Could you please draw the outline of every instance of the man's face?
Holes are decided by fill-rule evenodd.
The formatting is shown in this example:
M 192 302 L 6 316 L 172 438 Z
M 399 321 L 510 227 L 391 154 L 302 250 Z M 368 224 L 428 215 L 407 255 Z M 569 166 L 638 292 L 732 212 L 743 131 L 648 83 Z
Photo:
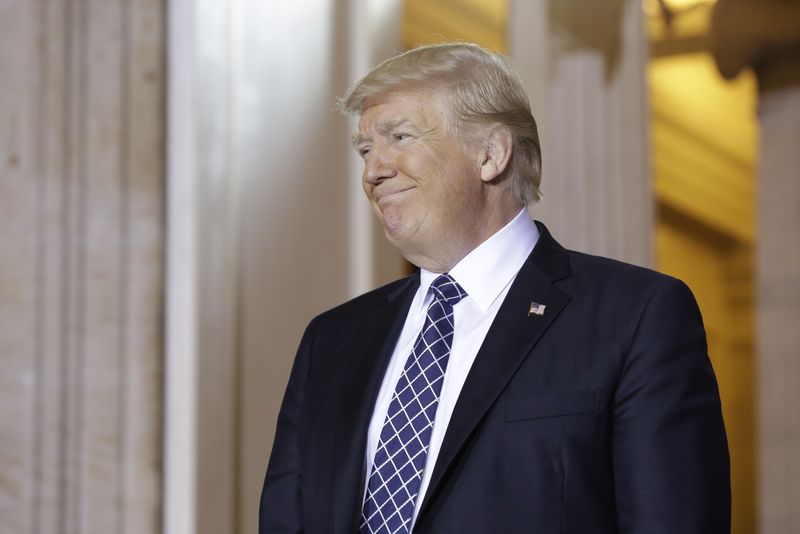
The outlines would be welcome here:
M 474 223 L 481 219 L 481 212 L 485 207 L 481 177 L 479 151 L 469 148 L 474 142 L 456 137 L 448 126 L 449 112 L 447 97 L 439 92 L 406 92 L 394 91 L 369 102 L 359 121 L 359 132 L 355 138 L 356 148 L 364 160 L 363 187 L 385 229 L 387 237 L 409 261 L 427 269 L 442 271 L 447 270 L 469 250 L 457 250 L 469 246 Z

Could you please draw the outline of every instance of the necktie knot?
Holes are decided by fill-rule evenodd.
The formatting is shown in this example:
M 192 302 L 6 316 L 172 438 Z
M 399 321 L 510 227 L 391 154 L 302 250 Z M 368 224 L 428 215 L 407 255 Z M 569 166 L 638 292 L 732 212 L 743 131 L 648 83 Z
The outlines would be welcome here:
M 432 283 L 430 287 L 433 292 L 435 299 L 444 301 L 452 307 L 468 294 L 461 287 L 449 274 L 445 273 L 437 277 Z

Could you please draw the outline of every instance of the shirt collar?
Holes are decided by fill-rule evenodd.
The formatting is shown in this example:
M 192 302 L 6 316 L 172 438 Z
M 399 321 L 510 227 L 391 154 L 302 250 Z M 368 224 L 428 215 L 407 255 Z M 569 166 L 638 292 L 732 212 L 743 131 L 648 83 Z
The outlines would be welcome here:
M 519 271 L 534 247 L 539 237 L 538 229 L 524 207 L 510 222 L 473 250 L 448 272 L 478 305 L 481 310 L 485 312 Z M 420 274 L 420 290 L 426 296 L 431 283 L 440 274 L 421 269 Z

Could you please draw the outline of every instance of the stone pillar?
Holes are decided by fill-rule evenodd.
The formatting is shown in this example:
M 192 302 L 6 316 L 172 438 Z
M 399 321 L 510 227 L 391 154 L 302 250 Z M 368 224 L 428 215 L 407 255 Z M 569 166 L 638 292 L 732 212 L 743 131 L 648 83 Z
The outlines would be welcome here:
M 160 0 L 47 1 L 39 0 L 10 0 L 0 3 L 0 429 L 0 532 L 11 534 L 78 533 L 160 533 L 162 345 L 163 149 L 163 6 Z
M 277 414 L 300 337 L 306 324 L 316 315 L 402 270 L 402 263 L 387 255 L 377 241 L 376 223 L 360 186 L 360 168 L 349 141 L 353 126 L 335 110 L 335 98 L 372 65 L 395 52 L 391 42 L 399 42 L 398 0 L 311 0 L 307 2 L 265 2 L 261 0 L 172 0 L 169 4 L 169 74 L 168 221 L 167 390 L 165 531 L 174 534 L 250 533 L 256 530 L 260 492 L 270 451 Z
M 760 517 L 761 532 L 797 532 L 800 528 L 800 489 L 797 482 L 800 478 L 800 367 L 800 250 L 800 84 L 796 88 L 762 94 L 759 110 L 761 141 L 759 180 L 757 263 L 758 324 L 758 398 Z
M 720 0 L 715 9 L 712 34 L 715 57 L 723 76 L 734 77 L 744 68 L 754 68 L 759 85 L 760 160 L 758 182 L 757 290 L 758 460 L 760 501 L 758 522 L 761 533 L 800 531 L 800 484 L 800 420 L 797 409 L 800 401 L 800 250 L 800 4 L 776 0 L 755 2 L 744 0 Z
M 543 157 L 543 200 L 531 210 L 534 216 L 544 222 L 566 247 L 613 257 L 642 265 L 651 265 L 654 217 L 648 154 L 650 150 L 645 69 L 648 55 L 641 2 L 637 0 L 607 0 L 588 2 L 580 0 L 517 0 L 511 4 L 509 51 L 516 60 L 529 91 L 533 112 L 539 126 Z
M 313 316 L 403 272 L 398 253 L 384 242 L 382 229 L 371 211 L 360 184 L 362 164 L 349 142 L 356 125 L 334 111 L 335 99 L 372 66 L 397 52 L 399 45 L 399 0 L 315 0 L 313 9 L 302 3 L 286 4 L 280 19 L 274 19 L 272 4 L 253 0 L 243 3 L 240 54 L 238 58 L 236 140 L 235 155 L 242 185 L 242 256 L 239 399 L 239 518 L 240 532 L 254 532 L 260 491 L 273 437 L 277 412 L 302 331 Z M 288 48 L 274 47 L 273 42 L 293 44 Z M 297 38 L 298 28 L 302 28 L 303 38 Z

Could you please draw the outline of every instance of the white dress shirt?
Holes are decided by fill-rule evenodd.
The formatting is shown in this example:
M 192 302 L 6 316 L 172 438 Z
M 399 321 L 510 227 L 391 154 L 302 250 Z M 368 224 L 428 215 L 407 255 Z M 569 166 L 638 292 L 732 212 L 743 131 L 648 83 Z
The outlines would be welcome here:
M 432 432 L 425 466 L 410 527 L 414 524 L 421 503 L 425 494 L 450 419 L 461 390 L 478 351 L 513 281 L 539 238 L 539 231 L 524 208 L 514 219 L 463 258 L 449 273 L 466 292 L 467 296 L 454 305 L 454 336 Z M 426 318 L 428 306 L 433 298 L 429 291 L 430 285 L 439 274 L 421 269 L 420 285 L 415 295 L 382 382 L 370 423 L 365 458 L 366 483 L 368 483 L 383 424 L 398 381 Z

